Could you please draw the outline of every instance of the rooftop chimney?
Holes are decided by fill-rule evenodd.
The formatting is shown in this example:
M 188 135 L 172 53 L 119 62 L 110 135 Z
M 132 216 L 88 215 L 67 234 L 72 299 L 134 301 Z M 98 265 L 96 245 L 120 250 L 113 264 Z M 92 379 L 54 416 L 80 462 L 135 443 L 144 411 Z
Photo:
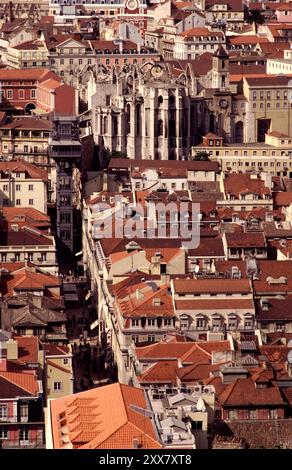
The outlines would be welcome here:
M 9 3 L 9 22 L 12 22 L 13 20 L 13 4 L 11 0 Z

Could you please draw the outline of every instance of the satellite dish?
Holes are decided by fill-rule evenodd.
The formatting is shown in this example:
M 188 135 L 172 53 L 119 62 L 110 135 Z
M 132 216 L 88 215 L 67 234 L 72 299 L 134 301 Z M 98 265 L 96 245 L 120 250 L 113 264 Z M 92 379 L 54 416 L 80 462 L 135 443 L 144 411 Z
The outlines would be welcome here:
M 292 352 L 291 350 L 288 354 L 287 359 L 288 359 L 288 363 L 291 364 L 292 364 Z

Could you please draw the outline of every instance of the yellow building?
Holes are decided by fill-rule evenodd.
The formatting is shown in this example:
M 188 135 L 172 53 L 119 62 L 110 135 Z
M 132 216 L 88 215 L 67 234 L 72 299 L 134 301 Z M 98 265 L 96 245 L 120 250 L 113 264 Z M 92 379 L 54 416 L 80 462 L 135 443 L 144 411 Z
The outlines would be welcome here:
M 46 399 L 58 398 L 73 394 L 73 385 L 74 379 L 72 359 L 73 359 L 71 345 L 65 346 L 59 346 L 52 344 L 44 344 L 45 358 L 44 356 L 45 380 L 44 378 L 45 386 Z

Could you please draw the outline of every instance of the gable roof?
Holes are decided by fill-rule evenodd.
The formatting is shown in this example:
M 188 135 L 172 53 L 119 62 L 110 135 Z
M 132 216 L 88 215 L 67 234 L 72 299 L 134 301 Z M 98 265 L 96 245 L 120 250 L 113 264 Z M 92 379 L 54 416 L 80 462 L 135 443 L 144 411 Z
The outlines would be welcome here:
M 153 427 L 150 419 L 135 411 L 132 407 L 134 405 L 144 409 L 147 408 L 143 390 L 117 383 L 51 401 L 50 405 L 52 429 L 54 448 L 61 448 L 67 446 L 62 442 L 60 430 L 62 426 L 67 428 L 69 442 L 73 448 L 89 449 L 108 448 L 116 449 L 123 448 L 133 448 L 133 439 L 138 438 L 142 448 L 161 448 L 160 444 L 156 439 Z

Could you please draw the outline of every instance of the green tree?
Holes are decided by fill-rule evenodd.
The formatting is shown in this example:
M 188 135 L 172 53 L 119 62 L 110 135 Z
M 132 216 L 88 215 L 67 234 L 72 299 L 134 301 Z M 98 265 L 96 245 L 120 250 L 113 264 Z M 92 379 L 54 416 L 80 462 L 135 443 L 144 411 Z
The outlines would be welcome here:
M 255 33 L 256 35 L 258 32 L 258 26 L 264 24 L 265 20 L 261 10 L 246 10 L 246 21 L 250 24 L 254 25 Z
M 198 151 L 193 158 L 193 160 L 200 161 L 209 161 L 209 158 L 210 154 L 206 151 Z

